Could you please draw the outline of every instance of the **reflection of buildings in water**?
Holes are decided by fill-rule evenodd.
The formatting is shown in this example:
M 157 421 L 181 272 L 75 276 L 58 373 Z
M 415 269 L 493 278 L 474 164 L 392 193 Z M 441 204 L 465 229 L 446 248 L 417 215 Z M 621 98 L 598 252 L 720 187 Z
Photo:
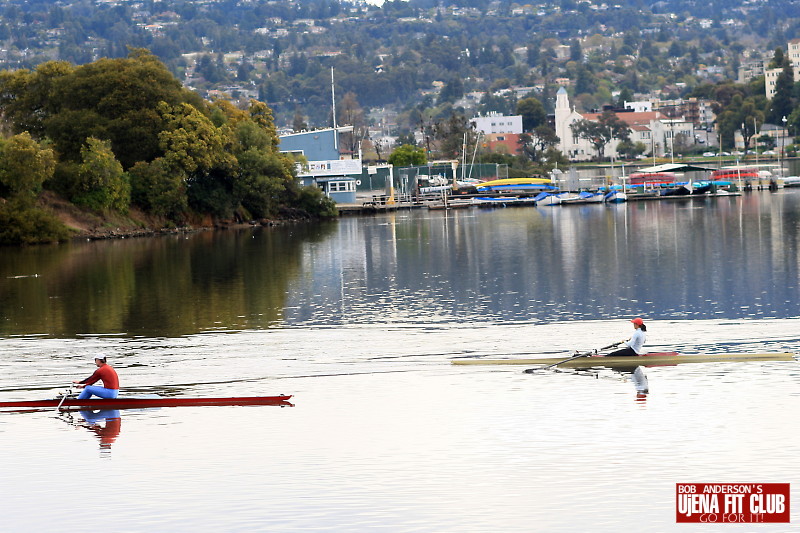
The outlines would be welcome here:
M 315 305 L 319 311 L 325 303 L 326 315 L 331 316 L 337 314 L 345 317 L 352 302 L 366 295 L 365 285 L 371 271 L 370 258 L 366 255 L 364 246 L 355 243 L 372 243 L 373 227 L 359 224 L 357 220 L 348 218 L 339 221 L 335 234 L 330 238 L 315 242 L 304 243 L 302 256 L 303 264 L 303 279 L 298 280 L 288 292 L 297 298 L 297 303 L 315 299 Z M 384 243 L 374 243 L 378 246 Z
M 80 415 L 84 419 L 85 423 L 79 425 L 94 433 L 100 442 L 100 449 L 106 451 L 110 451 L 111 446 L 116 440 L 120 432 L 121 426 L 121 419 L 119 410 L 106 409 L 97 411 L 83 410 L 79 411 Z
M 605 318 L 613 316 L 643 315 L 685 317 L 694 312 L 718 316 L 759 315 L 771 310 L 789 313 L 794 304 L 772 287 L 796 273 L 800 262 L 800 195 L 756 193 L 742 196 L 630 203 L 614 207 L 603 205 L 438 212 L 412 211 L 371 218 L 340 220 L 335 233 L 326 238 L 303 245 L 303 273 L 288 289 L 289 319 L 372 320 L 378 314 L 381 320 L 427 320 L 433 317 L 469 314 L 475 317 L 504 316 L 553 319 L 567 314 Z

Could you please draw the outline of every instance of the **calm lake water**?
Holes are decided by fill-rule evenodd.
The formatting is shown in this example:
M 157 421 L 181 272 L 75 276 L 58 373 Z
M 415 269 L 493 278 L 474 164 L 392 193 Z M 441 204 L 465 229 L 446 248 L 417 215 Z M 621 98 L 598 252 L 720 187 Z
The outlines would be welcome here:
M 100 526 L 115 531 L 417 531 L 421 532 L 576 531 L 788 531 L 800 521 L 796 504 L 790 524 L 676 526 L 674 484 L 692 482 L 792 482 L 794 502 L 799 502 L 800 368 L 797 362 L 717 363 L 646 369 L 651 393 L 639 395 L 629 376 L 613 372 L 524 374 L 521 367 L 458 367 L 449 360 L 464 357 L 569 356 L 570 351 L 596 348 L 630 336 L 633 315 L 646 318 L 650 351 L 713 352 L 800 351 L 800 190 L 725 198 L 587 206 L 401 212 L 324 224 L 0 250 L 0 400 L 51 398 L 72 380 L 91 374 L 93 353 L 105 352 L 121 376 L 123 392 L 185 396 L 294 395 L 291 407 L 213 407 L 123 411 L 109 418 L 39 413 L 0 413 L 0 529 L 7 531 L 71 531 Z

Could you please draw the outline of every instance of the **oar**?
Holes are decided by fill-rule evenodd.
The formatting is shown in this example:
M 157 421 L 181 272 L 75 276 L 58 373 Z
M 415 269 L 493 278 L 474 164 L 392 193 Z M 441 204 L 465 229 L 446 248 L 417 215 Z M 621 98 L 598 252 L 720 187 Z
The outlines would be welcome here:
M 609 349 L 617 346 L 627 341 L 622 340 L 624 341 L 618 341 L 607 346 L 601 348 L 597 351 L 601 351 Z
M 72 393 L 72 389 L 68 388 L 63 394 L 63 395 L 56 409 L 57 413 L 61 408 L 64 402 Z
M 534 369 L 527 369 L 523 372 L 528 373 L 532 373 L 541 370 L 545 370 L 576 359 L 591 356 L 601 351 L 612 348 L 620 344 L 625 341 L 619 341 L 610 345 L 603 347 L 598 350 L 591 351 L 583 353 L 579 353 L 573 356 L 558 362 Z

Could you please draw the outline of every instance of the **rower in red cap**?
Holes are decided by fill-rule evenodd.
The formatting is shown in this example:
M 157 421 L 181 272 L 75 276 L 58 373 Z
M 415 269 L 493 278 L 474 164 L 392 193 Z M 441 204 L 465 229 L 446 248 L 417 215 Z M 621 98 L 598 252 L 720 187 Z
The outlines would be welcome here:
M 626 346 L 621 349 L 608 354 L 606 355 L 609 357 L 628 356 L 637 356 L 641 354 L 643 346 L 646 340 L 646 327 L 642 318 L 637 317 L 630 321 L 636 329 L 630 339 L 620 342 Z
M 105 355 L 97 353 L 94 357 L 94 361 L 97 368 L 91 376 L 81 381 L 73 381 L 79 388 L 83 388 L 83 390 L 77 399 L 87 399 L 94 395 L 101 398 L 112 399 L 117 398 L 119 390 L 119 381 L 117 373 L 111 366 L 107 364 Z M 104 383 L 102 387 L 92 385 L 100 380 Z

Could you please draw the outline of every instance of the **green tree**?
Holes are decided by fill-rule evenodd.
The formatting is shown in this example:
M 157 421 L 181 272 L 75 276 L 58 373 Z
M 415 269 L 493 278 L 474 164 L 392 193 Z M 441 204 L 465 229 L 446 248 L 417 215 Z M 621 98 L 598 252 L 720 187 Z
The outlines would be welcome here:
M 76 162 L 80 161 L 80 151 L 87 138 L 109 139 L 115 154 L 126 170 L 138 161 L 149 161 L 159 156 L 158 135 L 162 125 L 156 108 L 161 101 L 173 105 L 186 101 L 203 108 L 203 101 L 198 95 L 183 88 L 181 84 L 156 57 L 145 50 L 132 49 L 127 58 L 101 60 L 77 67 L 58 61 L 47 62 L 40 65 L 33 72 L 25 70 L 0 73 L 0 111 L 8 118 L 14 133 L 29 131 L 36 140 L 51 138 L 60 158 Z
M 71 232 L 52 214 L 36 207 L 22 198 L 14 198 L 6 202 L 0 202 L 0 244 L 9 245 L 32 244 L 54 242 L 67 240 L 70 236 Z
M 629 141 L 630 129 L 625 122 L 620 119 L 616 114 L 610 111 L 604 111 L 596 121 L 585 119 L 578 120 L 569 126 L 576 137 L 585 139 L 589 141 L 597 151 L 599 159 L 603 159 L 605 147 L 612 139 L 617 139 L 621 141 Z
M 556 146 L 560 140 L 553 129 L 549 125 L 543 124 L 535 128 L 531 137 L 532 139 L 532 143 L 537 149 L 539 153 L 543 155 L 548 148 Z
M 629 88 L 625 87 L 620 91 L 619 96 L 617 102 L 617 107 L 624 109 L 625 107 L 625 102 L 633 101 L 633 94 Z
M 456 159 L 462 156 L 462 152 L 465 141 L 468 146 L 474 145 L 477 135 L 473 128 L 473 125 L 469 123 L 464 115 L 460 113 L 453 113 L 445 120 L 441 120 L 436 123 L 433 128 L 434 138 L 437 141 L 441 157 L 449 159 Z
M 438 100 L 439 104 L 446 103 L 451 103 L 462 97 L 464 94 L 464 84 L 460 77 L 455 77 L 446 83 L 440 92 Z
M 566 168 L 569 164 L 569 160 L 561 151 L 556 148 L 551 146 L 545 150 L 544 156 L 544 160 L 540 168 L 540 174 L 546 174 L 554 168 Z
M 33 205 L 41 189 L 44 182 L 53 176 L 56 161 L 54 152 L 33 140 L 30 134 L 26 132 L 14 136 L 8 139 L 0 141 L 0 183 L 8 189 L 10 197 L 16 197 L 22 202 Z
M 527 132 L 531 132 L 537 127 L 546 123 L 546 112 L 543 105 L 538 99 L 531 97 L 527 97 L 520 100 L 517 104 L 516 113 L 522 116 L 523 131 Z
M 742 121 L 742 131 L 744 147 L 745 152 L 749 151 L 750 146 L 758 133 L 761 124 L 763 124 L 763 112 L 751 105 L 751 102 L 746 101 L 742 107 L 739 114 Z
M 570 61 L 579 61 L 583 58 L 583 54 L 582 50 L 579 39 L 573 39 L 570 43 Z
M 251 216 L 258 218 L 268 217 L 276 214 L 281 198 L 289 183 L 282 175 L 286 171 L 283 161 L 274 154 L 252 148 L 237 156 L 239 166 L 238 175 L 234 183 L 234 195 Z
M 34 139 L 41 140 L 45 135 L 45 121 L 60 109 L 61 96 L 60 82 L 74 73 L 75 67 L 64 61 L 52 61 L 39 64 L 34 71 L 23 69 L 12 71 L 8 70 L 0 72 L 0 110 L 8 123 L 13 133 L 28 132 Z
M 624 158 L 632 159 L 639 155 L 643 154 L 647 150 L 647 146 L 641 142 L 622 141 L 617 145 L 617 150 L 621 156 L 626 157 Z
M 537 157 L 537 151 L 536 146 L 532 143 L 533 140 L 531 135 L 527 133 L 524 133 L 520 135 L 518 140 L 520 147 L 518 151 L 518 155 L 527 158 L 531 161 L 536 161 Z
M 296 108 L 295 113 L 293 119 L 293 132 L 299 132 L 303 131 L 308 130 L 308 125 L 304 116 L 299 108 Z
M 191 105 L 183 103 L 173 107 L 163 102 L 158 108 L 166 128 L 159 133 L 160 147 L 164 153 L 164 159 L 167 166 L 174 171 L 186 176 L 189 207 L 201 213 L 207 213 L 219 218 L 231 218 L 239 204 L 234 197 L 233 185 L 234 179 L 233 171 L 236 161 L 235 156 L 229 152 L 232 133 L 230 127 L 226 124 L 219 128 L 208 118 Z
M 37 179 L 27 195 L 33 200 L 41 186 L 50 187 L 81 204 L 97 209 L 126 209 L 130 201 L 148 213 L 177 222 L 186 222 L 193 213 L 221 217 L 276 214 L 289 204 L 304 203 L 316 214 L 331 212 L 326 200 L 318 201 L 294 181 L 294 161 L 279 152 L 279 140 L 271 108 L 262 102 L 251 101 L 246 110 L 225 101 L 208 103 L 182 86 L 154 56 L 145 50 L 130 50 L 127 58 L 101 60 L 76 67 L 63 62 L 45 62 L 34 70 L 0 71 L 0 108 L 7 134 L 27 132 L 29 142 L 46 141 L 53 147 L 49 175 Z M 15 171 L 0 183 L 0 196 L 10 197 L 29 174 Z M 2 164 L 10 169 L 15 159 L 7 156 Z M 0 146 L 18 143 L 20 139 L 0 141 Z M 27 172 L 33 173 L 37 165 L 26 163 Z
M 597 78 L 590 68 L 590 67 L 585 64 L 580 64 L 577 70 L 577 78 L 575 82 L 575 94 L 578 95 L 586 93 L 593 93 L 597 84 Z
M 413 146 L 409 144 L 405 144 L 395 149 L 390 155 L 388 159 L 388 163 L 398 167 L 419 166 L 427 163 L 427 158 L 423 149 Z
M 131 187 L 131 202 L 141 208 L 146 212 L 157 216 L 164 217 L 174 222 L 181 222 L 185 220 L 188 209 L 186 178 L 185 174 L 170 167 L 164 158 L 157 158 L 150 162 L 138 162 L 128 171 Z
M 225 149 L 227 140 L 220 129 L 214 126 L 210 119 L 201 113 L 193 106 L 185 103 L 173 107 L 163 103 L 159 105 L 158 110 L 166 127 L 158 135 L 160 147 L 164 153 L 165 160 L 173 168 L 181 170 L 189 177 L 196 173 L 205 173 L 218 166 L 229 166 L 233 161 L 232 157 Z
M 299 187 L 293 196 L 293 204 L 303 212 L 311 215 L 323 217 L 336 217 L 338 213 L 335 203 L 332 199 L 324 195 L 320 188 L 315 186 Z
M 52 150 L 40 145 L 26 132 L 0 141 L 0 197 L 5 197 L 9 200 L 0 199 L 0 244 L 30 244 L 66 240 L 71 232 L 51 214 L 37 207 L 36 200 L 43 183 L 53 176 L 55 165 L 55 156 Z
M 414 134 L 410 132 L 405 132 L 398 135 L 395 145 L 397 147 L 407 144 L 416 147 L 417 143 Z
M 35 91 L 28 106 L 30 114 L 37 117 L 38 127 L 30 130 L 35 137 L 52 139 L 61 159 L 80 161 L 81 148 L 88 137 L 111 140 L 112 149 L 126 170 L 138 161 L 149 161 L 161 155 L 158 143 L 158 134 L 163 126 L 157 107 L 161 101 L 173 105 L 186 102 L 203 109 L 204 104 L 198 95 L 183 88 L 181 84 L 156 57 L 144 50 L 132 50 L 127 58 L 101 60 L 71 69 L 59 63 L 50 63 L 40 67 L 30 79 L 25 89 Z M 36 105 L 46 100 L 46 105 Z M 20 122 L 15 127 L 25 127 Z
M 272 148 L 269 133 L 250 120 L 239 123 L 236 127 L 235 136 L 237 140 L 235 152 L 237 160 L 237 174 L 234 182 L 233 195 L 252 217 L 261 218 L 275 215 L 284 192 L 292 187 L 293 176 L 291 170 L 291 162 Z
M 270 145 L 276 151 L 280 142 L 276 127 L 274 123 L 274 116 L 272 110 L 266 103 L 254 100 L 250 100 L 248 110 L 248 114 L 251 120 L 257 124 L 268 136 Z
M 261 151 L 272 151 L 277 153 L 272 144 L 272 140 L 269 131 L 264 129 L 251 119 L 247 118 L 246 120 L 237 121 L 232 124 L 234 137 L 233 151 L 235 155 L 251 149 L 255 149 Z
M 791 63 L 787 60 L 783 66 L 783 70 L 776 81 L 774 98 L 770 102 L 768 114 L 766 118 L 767 122 L 778 125 L 782 123 L 782 118 L 790 115 L 794 108 L 793 96 L 794 82 L 794 75 Z
M 770 150 L 774 148 L 776 141 L 774 137 L 768 134 L 762 134 L 757 139 L 758 144 L 758 148 L 765 150 Z
M 785 55 L 783 50 L 781 47 L 777 47 L 774 52 L 773 57 L 769 64 L 768 63 L 768 68 L 780 68 L 784 66 L 785 60 Z
M 493 94 L 490 90 L 482 96 L 477 108 L 478 113 L 482 115 L 487 115 L 492 112 L 504 115 L 509 113 L 509 99 L 503 96 Z
M 76 203 L 95 210 L 112 209 L 123 213 L 127 212 L 130 204 L 130 184 L 121 164 L 117 161 L 111 149 L 111 142 L 89 137 L 81 150 L 82 161 L 78 167 L 77 181 L 74 185 L 74 194 L 72 200 Z

